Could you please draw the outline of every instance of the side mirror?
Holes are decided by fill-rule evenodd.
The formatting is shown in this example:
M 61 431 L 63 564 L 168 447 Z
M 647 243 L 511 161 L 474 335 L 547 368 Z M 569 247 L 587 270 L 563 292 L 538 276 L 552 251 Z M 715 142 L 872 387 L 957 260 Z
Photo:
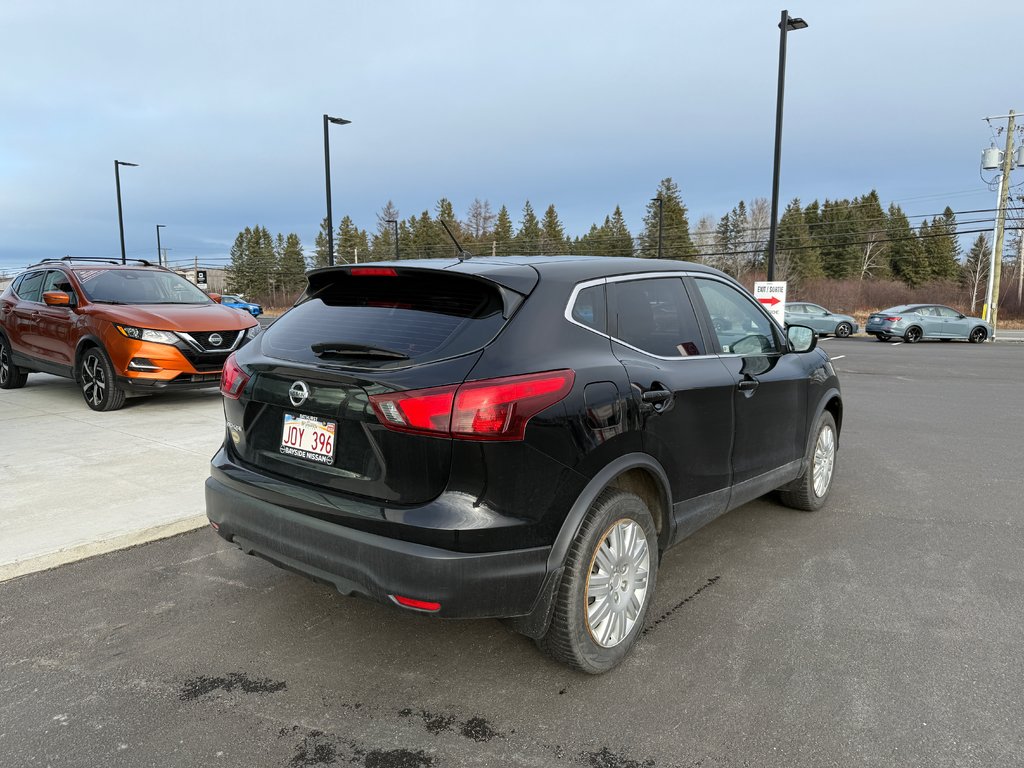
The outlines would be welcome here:
M 43 301 L 47 306 L 68 307 L 71 305 L 71 298 L 66 292 L 60 291 L 48 291 L 43 293 Z
M 964 319 L 967 317 L 963 314 L 958 314 L 958 319 Z
M 791 351 L 799 353 L 809 352 L 816 347 L 817 336 L 813 329 L 806 326 L 796 325 L 790 325 L 787 330 L 787 336 Z
M 222 295 L 218 293 L 208 293 L 209 297 L 215 302 L 219 304 L 222 300 Z

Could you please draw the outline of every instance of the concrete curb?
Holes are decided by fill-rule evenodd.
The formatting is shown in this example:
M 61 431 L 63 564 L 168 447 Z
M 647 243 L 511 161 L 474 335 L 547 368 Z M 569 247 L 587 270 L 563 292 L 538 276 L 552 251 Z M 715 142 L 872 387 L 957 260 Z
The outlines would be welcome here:
M 18 577 L 99 555 L 170 537 L 206 526 L 208 522 L 206 515 L 202 514 L 115 536 L 97 541 L 90 542 L 0 565 L 0 583 Z

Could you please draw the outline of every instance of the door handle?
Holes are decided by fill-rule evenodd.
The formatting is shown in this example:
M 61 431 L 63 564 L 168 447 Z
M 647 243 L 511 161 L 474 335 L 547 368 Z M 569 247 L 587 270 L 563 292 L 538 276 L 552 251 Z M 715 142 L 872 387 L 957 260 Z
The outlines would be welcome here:
M 672 391 L 661 389 L 649 390 L 642 393 L 641 398 L 644 403 L 662 403 L 670 400 L 674 397 Z
M 738 390 L 746 392 L 752 392 L 759 386 L 759 382 L 755 379 L 751 378 L 745 378 L 740 381 L 737 386 Z

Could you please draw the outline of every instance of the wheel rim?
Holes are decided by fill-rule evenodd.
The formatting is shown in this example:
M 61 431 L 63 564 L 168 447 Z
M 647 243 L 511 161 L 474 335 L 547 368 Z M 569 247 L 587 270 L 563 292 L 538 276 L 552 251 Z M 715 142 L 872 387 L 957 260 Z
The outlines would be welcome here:
M 835 449 L 835 434 L 831 426 L 826 425 L 819 434 L 814 453 L 813 466 L 813 486 L 815 494 L 819 498 L 825 495 L 830 485 L 834 469 Z
M 912 329 L 908 330 L 906 336 L 906 341 L 909 343 L 916 343 L 921 337 L 921 332 L 913 327 Z
M 6 344 L 0 344 L 0 384 L 7 384 L 11 371 L 11 366 L 7 349 Z
M 851 332 L 851 328 L 848 324 L 844 323 L 839 325 L 836 331 L 836 335 L 840 337 L 844 338 L 849 336 Z
M 107 383 L 105 378 L 105 374 L 99 358 L 95 355 L 88 355 L 84 361 L 82 373 L 82 388 L 86 400 L 93 405 L 101 405 L 105 396 Z
M 978 328 L 973 331 L 970 339 L 976 343 L 983 341 L 986 336 L 985 330 Z
M 595 643 L 607 649 L 622 643 L 633 629 L 645 605 L 649 582 L 650 554 L 645 533 L 636 521 L 624 518 L 613 523 L 605 533 L 592 559 L 586 585 L 588 629 Z

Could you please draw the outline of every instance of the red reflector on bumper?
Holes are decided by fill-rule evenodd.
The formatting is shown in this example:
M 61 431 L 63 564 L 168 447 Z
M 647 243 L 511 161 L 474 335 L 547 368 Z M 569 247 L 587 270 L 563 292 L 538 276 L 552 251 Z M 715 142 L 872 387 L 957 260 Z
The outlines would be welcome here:
M 427 601 L 396 595 L 389 596 L 398 604 L 404 607 L 429 612 L 436 612 L 440 610 L 441 605 L 437 602 Z
M 219 532 L 219 524 L 215 522 L 211 521 L 210 522 L 211 527 L 215 530 Z

